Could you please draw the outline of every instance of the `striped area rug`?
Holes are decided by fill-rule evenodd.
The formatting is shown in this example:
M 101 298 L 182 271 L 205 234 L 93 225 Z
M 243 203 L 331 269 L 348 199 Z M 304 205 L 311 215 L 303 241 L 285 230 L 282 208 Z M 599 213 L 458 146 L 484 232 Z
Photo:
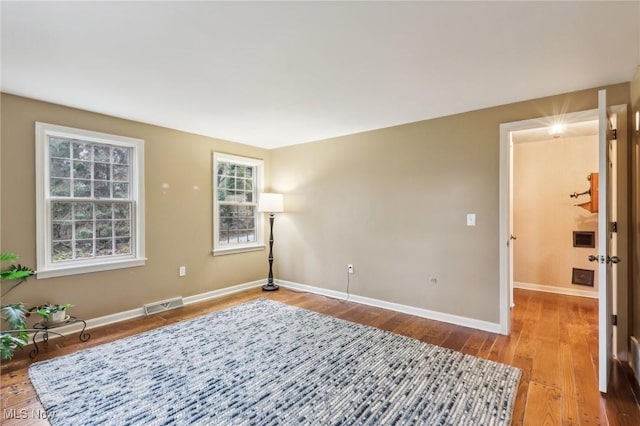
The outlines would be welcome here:
M 28 374 L 53 425 L 413 425 L 510 425 L 514 399 L 521 373 L 519 369 L 464 354 L 377 329 L 265 299 L 261 299 L 61 357 L 32 364 Z

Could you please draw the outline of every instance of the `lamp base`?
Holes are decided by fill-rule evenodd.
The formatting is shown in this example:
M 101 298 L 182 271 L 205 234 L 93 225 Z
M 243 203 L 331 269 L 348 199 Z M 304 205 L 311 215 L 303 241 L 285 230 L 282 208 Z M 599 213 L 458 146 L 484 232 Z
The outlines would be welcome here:
M 279 286 L 276 284 L 272 283 L 268 283 L 262 286 L 262 288 L 263 291 L 275 291 L 279 289 Z

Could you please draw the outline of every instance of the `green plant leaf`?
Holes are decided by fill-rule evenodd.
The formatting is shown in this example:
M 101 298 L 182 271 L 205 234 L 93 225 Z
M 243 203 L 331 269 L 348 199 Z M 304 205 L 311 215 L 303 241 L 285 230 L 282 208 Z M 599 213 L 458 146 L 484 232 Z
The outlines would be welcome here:
M 34 272 L 30 270 L 9 269 L 4 271 L 0 272 L 0 279 L 3 280 L 14 280 L 18 279 L 25 278 L 34 274 Z
M 10 253 L 0 253 L 0 262 L 11 262 L 17 260 L 18 256 L 16 254 Z
M 19 264 L 17 265 L 12 265 L 7 269 L 0 271 L 0 280 L 12 280 L 23 279 L 36 273 L 30 268 Z M 17 255 L 10 253 L 0 253 L 0 261 L 4 262 L 7 261 L 13 261 L 17 259 Z
M 15 336 L 8 333 L 4 333 L 0 334 L 0 358 L 4 360 L 12 359 L 15 349 L 24 347 L 28 343 L 27 338 L 26 332 L 25 331 L 23 339 L 21 335 Z
M 9 304 L 5 305 L 2 305 L 2 314 L 3 318 L 7 323 L 11 329 L 22 329 L 26 327 L 26 319 L 25 315 L 26 311 L 23 304 Z
M 5 304 L 0 306 L 1 319 L 6 322 L 8 330 L 0 332 L 0 359 L 4 360 L 12 358 L 16 348 L 21 348 L 28 343 L 28 335 L 26 327 L 26 317 L 27 311 L 22 303 L 16 303 L 12 304 Z M 0 271 L 0 281 L 9 280 L 24 280 L 35 273 L 32 269 L 19 264 L 17 265 L 12 265 L 7 269 Z M 18 259 L 18 255 L 11 253 L 0 253 L 0 262 L 12 262 Z M 20 281 L 9 290 L 13 289 L 23 281 Z M 6 295 L 5 291 L 2 296 Z

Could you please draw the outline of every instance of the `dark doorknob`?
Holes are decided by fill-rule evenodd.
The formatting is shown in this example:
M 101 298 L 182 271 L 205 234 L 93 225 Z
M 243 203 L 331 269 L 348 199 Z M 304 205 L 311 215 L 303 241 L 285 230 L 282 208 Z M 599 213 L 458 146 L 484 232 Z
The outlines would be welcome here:
M 595 262 L 593 261 L 597 262 L 598 260 L 598 256 L 593 255 L 589 255 L 588 258 L 588 260 L 591 262 Z
M 610 256 L 612 257 L 607 256 L 607 262 L 610 262 L 616 264 L 620 262 L 622 260 L 617 256 Z

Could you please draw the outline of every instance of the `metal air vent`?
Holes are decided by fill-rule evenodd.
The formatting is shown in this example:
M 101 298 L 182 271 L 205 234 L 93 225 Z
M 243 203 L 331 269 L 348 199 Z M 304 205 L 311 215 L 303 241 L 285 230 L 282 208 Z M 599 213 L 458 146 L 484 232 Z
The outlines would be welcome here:
M 144 306 L 145 315 L 149 315 L 165 311 L 182 307 L 184 305 L 182 297 L 175 298 L 151 303 Z
M 591 248 L 595 248 L 595 232 L 589 231 L 573 231 L 573 246 L 576 247 Z

